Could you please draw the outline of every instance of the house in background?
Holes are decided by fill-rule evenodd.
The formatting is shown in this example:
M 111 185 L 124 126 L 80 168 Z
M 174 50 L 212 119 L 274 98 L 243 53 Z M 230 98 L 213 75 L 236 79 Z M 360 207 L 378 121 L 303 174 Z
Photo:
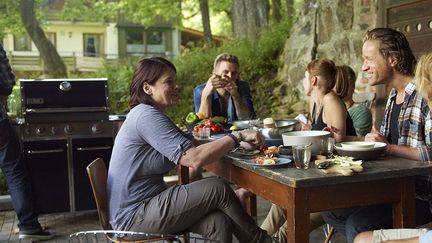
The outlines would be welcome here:
M 43 26 L 46 36 L 56 47 L 59 54 L 64 61 L 69 71 L 94 71 L 102 67 L 104 62 L 110 63 L 122 58 L 132 57 L 163 56 L 169 58 L 179 55 L 181 40 L 181 34 L 180 30 L 161 18 L 156 20 L 156 22 L 153 26 L 145 27 L 139 24 L 131 23 L 121 16 L 114 22 L 91 22 L 69 21 L 61 21 L 57 16 L 64 4 L 64 0 L 53 0 L 48 2 L 47 13 L 48 11 L 48 20 Z M 42 70 L 42 62 L 36 47 L 26 33 L 18 36 L 17 35 L 7 34 L 2 41 L 5 49 L 8 53 L 9 58 L 14 70 L 21 71 L 37 71 Z

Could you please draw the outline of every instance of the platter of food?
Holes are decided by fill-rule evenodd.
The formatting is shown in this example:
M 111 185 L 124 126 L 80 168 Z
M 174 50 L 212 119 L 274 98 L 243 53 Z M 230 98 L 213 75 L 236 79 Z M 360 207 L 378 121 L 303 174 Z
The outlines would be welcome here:
M 243 162 L 249 164 L 253 166 L 272 167 L 276 167 L 288 164 L 292 162 L 292 158 L 288 155 L 279 155 L 278 147 L 274 146 L 269 147 L 264 147 L 260 150 L 245 150 L 241 148 L 234 151 L 229 154 L 230 157 L 238 161 Z
M 277 167 L 281 166 L 286 165 L 292 162 L 292 160 L 288 158 L 273 157 L 271 158 L 267 156 L 255 156 L 254 158 L 248 159 L 241 159 L 237 161 L 243 162 L 249 164 L 253 166 L 266 167 Z

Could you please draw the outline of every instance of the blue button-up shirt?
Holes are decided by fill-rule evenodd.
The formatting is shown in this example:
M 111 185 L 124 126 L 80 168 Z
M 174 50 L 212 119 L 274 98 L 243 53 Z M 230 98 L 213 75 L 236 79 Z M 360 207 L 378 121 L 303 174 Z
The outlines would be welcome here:
M 237 116 L 236 109 L 234 102 L 233 97 L 229 96 L 227 110 L 224 110 L 223 105 L 223 99 L 218 92 L 214 92 L 212 98 L 212 112 L 211 116 L 221 116 L 226 117 L 229 121 L 235 120 L 239 120 Z M 237 80 L 236 83 L 240 96 L 242 100 L 248 109 L 250 114 L 248 119 L 254 119 L 256 116 L 253 106 L 252 98 L 250 92 L 250 88 L 249 83 L 245 81 Z M 206 83 L 196 86 L 194 92 L 194 98 L 195 112 L 198 112 L 200 107 L 202 94 L 205 87 Z

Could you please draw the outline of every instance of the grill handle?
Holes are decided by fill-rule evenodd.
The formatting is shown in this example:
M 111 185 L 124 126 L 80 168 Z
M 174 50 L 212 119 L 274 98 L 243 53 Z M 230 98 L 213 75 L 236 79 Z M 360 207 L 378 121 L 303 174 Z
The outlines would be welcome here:
M 28 150 L 27 153 L 30 154 L 38 154 L 53 153 L 59 153 L 64 152 L 64 149 L 52 149 L 50 150 Z
M 90 147 L 78 147 L 77 150 L 80 151 L 88 151 L 103 150 L 107 150 L 111 149 L 111 146 L 107 145 L 106 146 Z

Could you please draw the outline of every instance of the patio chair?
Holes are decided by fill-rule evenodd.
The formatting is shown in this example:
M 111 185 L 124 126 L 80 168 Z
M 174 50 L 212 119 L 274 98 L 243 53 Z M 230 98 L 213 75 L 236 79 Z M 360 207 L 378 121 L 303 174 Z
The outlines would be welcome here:
M 177 238 L 182 237 L 187 241 L 188 235 L 186 232 L 184 236 L 160 235 L 138 232 L 113 231 L 109 222 L 109 215 L 107 191 L 106 189 L 107 183 L 107 170 L 103 158 L 98 158 L 87 166 L 87 171 L 92 189 L 97 208 L 100 224 L 103 230 L 104 231 L 91 231 L 97 233 L 89 233 L 90 231 L 76 233 L 80 236 L 106 236 L 111 242 L 135 242 L 139 243 L 148 242 L 154 242 L 166 240 L 173 242 Z M 91 243 L 95 241 L 87 241 Z

